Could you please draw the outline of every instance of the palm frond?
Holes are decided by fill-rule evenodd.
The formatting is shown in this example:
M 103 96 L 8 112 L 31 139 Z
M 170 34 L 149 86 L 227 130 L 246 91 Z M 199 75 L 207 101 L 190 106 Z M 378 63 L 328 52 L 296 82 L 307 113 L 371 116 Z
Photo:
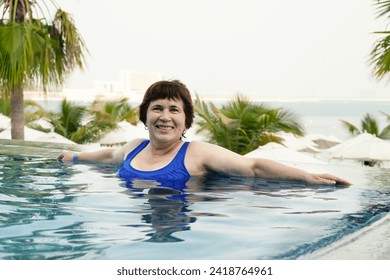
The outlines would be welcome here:
M 108 121 L 108 122 L 100 120 L 96 120 L 94 119 L 80 127 L 70 135 L 70 139 L 76 143 L 85 144 L 91 143 L 96 141 L 104 134 L 116 128 L 116 124 Z
M 378 137 L 382 139 L 386 139 L 389 140 L 390 138 L 390 124 L 388 125 L 384 128 L 382 130 L 378 136 Z
M 132 124 L 137 124 L 139 120 L 138 115 L 138 108 L 133 108 L 129 103 L 128 98 L 123 98 L 119 100 L 109 101 L 104 102 L 96 100 L 90 105 L 89 110 L 90 113 L 100 120 L 109 121 L 116 123 L 123 121 L 126 121 Z
M 237 95 L 225 105 L 218 109 L 211 101 L 208 105 L 197 96 L 195 102 L 195 109 L 199 118 L 197 122 L 200 131 L 207 131 L 210 136 L 209 141 L 241 154 L 245 154 L 255 149 L 260 145 L 264 144 L 271 140 L 280 141 L 273 133 L 282 130 L 295 132 L 300 135 L 303 134 L 303 130 L 297 119 L 293 113 L 281 108 L 274 109 L 268 107 L 263 104 L 255 104 L 251 102 L 245 96 Z
M 390 18 L 390 1 L 388 0 L 378 0 L 373 4 L 377 7 L 375 8 L 377 16 L 378 17 L 385 17 Z
M 379 80 L 381 80 L 385 77 L 386 77 L 390 70 L 390 35 L 388 35 L 384 37 L 377 40 L 370 54 L 369 62 L 372 67 L 372 75 Z
M 362 133 L 357 127 L 349 122 L 344 120 L 340 120 L 344 128 L 346 128 L 350 134 L 354 135 L 358 135 Z
M 385 30 L 386 31 L 378 31 L 373 33 L 383 35 L 385 36 L 376 41 L 370 53 L 369 58 L 369 63 L 372 68 L 372 76 L 376 78 L 377 80 L 381 80 L 388 76 L 390 69 L 390 32 Z M 383 17 L 390 18 L 390 1 L 386 0 L 387 1 L 379 0 L 374 3 L 376 9 L 377 17 Z
M 379 134 L 379 126 L 378 122 L 373 116 L 368 113 L 363 117 L 363 118 L 361 121 L 361 130 L 368 133 L 378 136 Z
M 385 117 L 386 115 L 387 121 L 390 121 L 390 114 L 388 114 L 384 112 L 381 111 L 381 115 L 382 113 Z
M 56 126 L 56 132 L 57 132 L 68 138 L 76 131 L 82 126 L 82 120 L 85 115 L 87 111 L 86 107 L 82 106 L 78 106 L 71 103 L 64 99 L 61 104 L 61 110 L 60 115 L 58 121 L 61 125 L 60 124 L 61 130 L 57 131 L 58 128 Z
M 11 112 L 11 105 L 10 100 L 8 95 L 5 94 L 1 96 L 0 101 L 0 113 L 1 113 L 6 116 L 10 116 Z

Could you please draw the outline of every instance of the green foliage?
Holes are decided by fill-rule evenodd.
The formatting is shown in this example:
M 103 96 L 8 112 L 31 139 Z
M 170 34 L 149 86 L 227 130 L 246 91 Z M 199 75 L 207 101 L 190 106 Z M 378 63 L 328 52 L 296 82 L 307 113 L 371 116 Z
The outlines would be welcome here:
M 69 14 L 55 7 L 55 15 L 45 15 L 44 11 L 51 11 L 44 1 L 10 0 L 0 0 L 1 17 L 0 22 L 0 88 L 9 96 L 16 97 L 11 99 L 11 118 L 13 119 L 12 126 L 13 136 L 18 139 L 23 139 L 23 90 L 32 87 L 42 89 L 45 93 L 49 89 L 63 84 L 65 80 L 76 67 L 83 69 L 85 45 L 75 26 L 73 21 Z
M 134 125 L 139 121 L 138 116 L 138 111 L 136 108 L 132 108 L 129 104 L 128 98 L 123 98 L 119 100 L 102 102 L 103 101 L 96 100 L 92 103 L 90 109 L 90 113 L 96 117 L 97 119 L 111 121 L 117 123 L 122 121 L 126 121 Z
M 71 135 L 70 139 L 75 142 L 78 143 L 85 144 L 94 142 L 98 140 L 103 134 L 112 130 L 116 128 L 116 124 L 114 124 L 110 122 L 94 119 L 89 120 L 86 124 L 81 126 Z
M 4 94 L 4 95 L 1 96 L 0 101 L 0 113 L 1 113 L 6 116 L 10 116 L 11 112 L 11 106 L 10 101 L 8 96 Z
M 0 26 L 0 84 L 5 88 L 13 88 L 19 86 L 34 86 L 39 85 L 44 91 L 48 88 L 63 84 L 64 80 L 71 72 L 76 67 L 82 68 L 84 60 L 83 50 L 85 50 L 84 43 L 77 31 L 71 18 L 66 12 L 58 9 L 51 23 L 46 19 L 38 19 L 30 18 L 19 22 L 11 17 L 6 20 L 2 19 Z M 32 6 L 37 2 L 30 2 Z
M 116 127 L 116 124 L 111 121 L 104 120 L 93 118 L 88 118 L 88 111 L 87 107 L 75 105 L 65 99 L 64 99 L 61 104 L 60 112 L 56 113 L 50 113 L 49 118 L 54 127 L 54 132 L 55 132 L 77 143 L 82 144 L 90 143 L 95 141 L 104 133 Z
M 45 120 L 52 125 L 55 132 L 77 143 L 82 144 L 91 143 L 96 141 L 104 134 L 117 128 L 117 122 L 126 121 L 135 125 L 138 121 L 138 114 L 137 109 L 130 106 L 126 97 L 118 101 L 111 101 L 103 102 L 96 100 L 88 107 L 84 106 L 79 106 L 69 102 L 65 99 L 62 100 L 59 112 L 53 112 L 47 111 L 37 103 L 31 100 L 24 101 L 24 119 L 27 126 L 44 132 L 48 132 L 52 129 L 45 128 L 34 122 L 40 120 Z M 0 99 L 0 109 L 5 107 L 4 111 L 0 111 L 5 115 L 9 116 L 10 110 L 10 101 L 6 96 Z
M 390 139 L 390 124 L 385 127 L 381 130 L 380 131 L 380 126 L 378 120 L 370 114 L 368 113 L 363 116 L 363 117 L 360 122 L 360 127 L 358 127 L 344 120 L 341 120 L 341 121 L 343 125 L 347 130 L 350 134 L 355 136 L 360 134 L 364 132 L 372 134 L 382 139 Z M 387 119 L 389 123 L 390 123 L 390 117 L 388 114 L 382 113 L 387 116 Z
M 87 111 L 86 106 L 78 106 L 71 103 L 64 99 L 61 104 L 61 108 L 60 112 L 57 116 L 59 117 L 54 120 L 55 128 L 55 132 L 59 133 L 69 139 L 71 139 L 72 134 L 76 132 L 78 128 L 82 126 L 82 121 Z
M 48 112 L 45 111 L 42 106 L 40 106 L 37 102 L 30 100 L 25 100 L 24 103 L 24 120 L 27 126 L 30 122 L 46 117 L 48 113 Z M 0 113 L 6 116 L 10 116 L 11 112 L 11 105 L 8 95 L 3 95 L 5 96 L 0 97 Z
M 387 77 L 390 71 L 390 31 L 379 31 L 374 33 L 382 35 L 384 36 L 378 39 L 375 43 L 371 51 L 369 59 L 370 64 L 372 67 L 372 72 L 373 76 L 379 80 L 381 80 L 386 77 Z M 386 0 L 377 0 L 374 4 L 376 7 L 377 13 L 377 17 L 384 17 L 388 19 L 390 16 L 390 1 Z
M 207 104 L 197 96 L 194 104 L 195 110 L 199 118 L 195 121 L 199 127 L 198 132 L 206 132 L 209 136 L 209 141 L 236 152 L 240 154 L 245 154 L 269 142 L 276 142 L 280 143 L 281 139 L 274 134 L 280 131 L 290 132 L 299 135 L 303 135 L 304 131 L 296 116 L 292 113 L 282 108 L 271 108 L 261 104 L 252 103 L 248 98 L 237 94 L 234 99 L 230 101 L 219 109 L 212 103 Z

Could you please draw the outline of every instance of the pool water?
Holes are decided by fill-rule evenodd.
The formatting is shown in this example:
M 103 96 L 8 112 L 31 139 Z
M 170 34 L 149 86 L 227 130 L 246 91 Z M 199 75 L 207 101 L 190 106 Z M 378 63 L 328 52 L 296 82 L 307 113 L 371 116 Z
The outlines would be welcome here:
M 153 181 L 139 180 L 126 182 L 116 177 L 117 166 L 81 163 L 77 164 L 58 163 L 55 159 L 42 157 L 0 155 L 0 259 L 44 260 L 51 259 L 136 259 L 140 260 L 179 259 L 296 259 L 319 249 L 376 221 L 390 211 L 390 173 L 388 169 L 348 166 L 302 166 L 308 169 L 325 171 L 346 178 L 355 184 L 349 188 L 334 186 L 317 186 L 294 182 L 268 181 L 260 179 L 210 176 L 206 178 L 194 178 L 181 188 L 174 189 L 162 186 Z

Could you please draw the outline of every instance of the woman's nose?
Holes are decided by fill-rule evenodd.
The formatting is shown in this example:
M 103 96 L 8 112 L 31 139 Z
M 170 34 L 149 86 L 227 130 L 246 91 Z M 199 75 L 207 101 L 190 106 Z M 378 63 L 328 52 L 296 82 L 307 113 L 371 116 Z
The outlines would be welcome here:
M 161 121 L 168 121 L 170 120 L 170 116 L 169 111 L 165 110 L 161 111 L 161 114 L 159 118 Z

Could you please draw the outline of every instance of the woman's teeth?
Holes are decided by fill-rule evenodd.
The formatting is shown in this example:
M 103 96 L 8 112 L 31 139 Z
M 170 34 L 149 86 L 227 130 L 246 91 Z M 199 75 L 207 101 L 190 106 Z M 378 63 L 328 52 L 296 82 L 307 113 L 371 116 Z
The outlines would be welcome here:
M 168 126 L 157 125 L 156 127 L 159 129 L 168 130 L 168 129 L 172 129 L 174 127 Z

